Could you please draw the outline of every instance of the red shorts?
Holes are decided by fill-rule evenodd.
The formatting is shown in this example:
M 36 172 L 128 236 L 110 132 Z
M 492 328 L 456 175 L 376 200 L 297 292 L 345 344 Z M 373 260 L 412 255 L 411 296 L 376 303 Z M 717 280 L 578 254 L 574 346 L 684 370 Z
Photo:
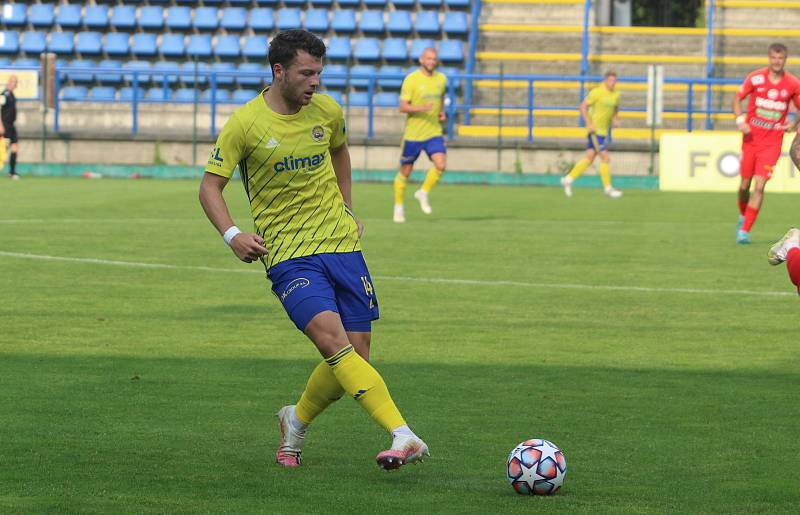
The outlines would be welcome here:
M 742 154 L 740 162 L 740 175 L 744 178 L 752 178 L 754 175 L 764 177 L 768 180 L 770 179 L 776 164 L 780 157 L 781 153 L 781 144 L 773 145 L 756 144 L 744 142 L 742 146 Z

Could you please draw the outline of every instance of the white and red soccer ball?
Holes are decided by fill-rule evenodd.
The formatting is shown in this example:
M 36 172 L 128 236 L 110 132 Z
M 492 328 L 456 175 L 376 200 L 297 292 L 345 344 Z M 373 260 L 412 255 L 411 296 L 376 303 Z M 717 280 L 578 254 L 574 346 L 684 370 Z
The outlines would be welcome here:
M 523 442 L 513 449 L 509 455 L 507 463 L 507 479 L 518 494 L 527 495 L 551 495 L 556 493 L 563 484 L 567 470 L 567 464 L 563 453 L 555 444 L 543 439 L 531 439 Z

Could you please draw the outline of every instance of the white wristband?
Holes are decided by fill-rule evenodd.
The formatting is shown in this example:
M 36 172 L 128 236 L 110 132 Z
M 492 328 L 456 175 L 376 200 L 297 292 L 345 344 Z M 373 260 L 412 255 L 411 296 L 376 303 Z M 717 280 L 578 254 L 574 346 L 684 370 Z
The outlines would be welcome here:
M 223 239 L 226 245 L 230 246 L 232 241 L 235 236 L 241 233 L 241 231 L 238 227 L 234 225 L 227 229 L 223 235 Z
M 745 114 L 742 114 L 736 117 L 736 124 L 738 125 L 746 123 L 747 119 Z

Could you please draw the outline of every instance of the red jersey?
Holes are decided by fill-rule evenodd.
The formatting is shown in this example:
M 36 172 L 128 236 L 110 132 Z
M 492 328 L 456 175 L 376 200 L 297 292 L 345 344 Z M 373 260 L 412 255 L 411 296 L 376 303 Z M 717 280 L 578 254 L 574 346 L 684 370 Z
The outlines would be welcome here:
M 747 122 L 751 128 L 751 138 L 745 137 L 745 142 L 775 144 L 781 144 L 783 137 L 783 128 L 789 108 L 789 103 L 793 102 L 796 107 L 800 107 L 800 79 L 785 71 L 779 82 L 774 83 L 769 80 L 769 68 L 762 68 L 749 74 L 737 93 L 737 98 L 741 100 L 750 95 L 747 112 Z

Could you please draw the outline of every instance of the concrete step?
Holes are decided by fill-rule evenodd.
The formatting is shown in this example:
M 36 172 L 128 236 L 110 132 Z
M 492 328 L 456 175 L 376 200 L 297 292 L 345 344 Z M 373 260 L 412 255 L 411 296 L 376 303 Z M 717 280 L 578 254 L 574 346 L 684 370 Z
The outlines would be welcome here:
M 577 4 L 506 4 L 484 3 L 479 22 L 483 24 L 490 23 L 507 23 L 549 25 L 582 25 L 584 16 L 584 6 Z M 594 10 L 590 11 L 590 25 L 594 25 Z
M 500 69 L 499 65 L 502 60 L 503 66 L 503 72 L 506 74 L 522 74 L 526 75 L 537 74 L 571 76 L 576 76 L 580 74 L 580 62 L 576 61 L 557 60 L 531 61 L 522 61 L 507 59 L 500 60 L 487 58 L 487 59 L 480 58 L 476 63 L 476 73 L 485 74 L 498 74 Z
M 521 32 L 481 31 L 478 46 L 478 51 L 487 51 L 500 52 L 525 50 L 531 52 L 543 52 L 576 53 L 580 54 L 582 46 L 582 35 L 578 33 Z
M 719 27 L 745 28 L 782 29 L 796 29 L 800 24 L 800 8 L 792 8 L 780 7 L 776 8 L 766 7 L 718 7 L 715 11 L 714 26 Z
M 535 115 L 533 121 L 534 127 L 580 127 L 578 116 L 543 116 Z M 471 116 L 470 125 L 477 125 L 500 126 L 500 117 L 496 114 L 475 114 Z M 528 127 L 528 119 L 526 115 L 503 114 L 502 127 Z M 687 130 L 687 124 L 686 117 L 680 118 L 665 118 L 660 128 L 680 130 Z M 645 118 L 620 118 L 620 128 L 629 128 L 640 129 L 647 128 Z M 732 121 L 715 118 L 715 127 L 720 128 L 734 129 L 735 125 Z M 705 117 L 694 116 L 693 121 L 693 130 L 704 129 Z

